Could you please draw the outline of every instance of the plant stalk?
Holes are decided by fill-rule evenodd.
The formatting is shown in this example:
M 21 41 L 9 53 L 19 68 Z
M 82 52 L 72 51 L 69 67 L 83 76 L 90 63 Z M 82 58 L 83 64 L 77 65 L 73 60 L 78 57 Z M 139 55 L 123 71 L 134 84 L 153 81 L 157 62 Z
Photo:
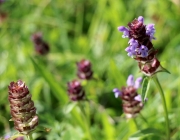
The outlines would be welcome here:
M 166 127 L 167 139 L 168 140 L 170 140 L 170 129 L 168 115 L 167 107 L 164 94 L 163 90 L 158 79 L 156 75 L 153 77 L 153 79 L 154 81 L 160 93 L 160 94 L 162 101 L 163 106 L 165 114 Z
M 31 133 L 27 135 L 27 139 L 29 140 L 33 140 L 32 134 Z

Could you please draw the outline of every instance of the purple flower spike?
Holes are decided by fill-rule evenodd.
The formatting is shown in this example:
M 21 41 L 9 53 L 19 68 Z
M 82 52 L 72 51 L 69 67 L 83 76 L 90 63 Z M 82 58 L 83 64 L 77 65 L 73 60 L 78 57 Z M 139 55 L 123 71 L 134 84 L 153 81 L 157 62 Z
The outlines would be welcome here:
M 142 57 L 147 57 L 148 55 L 148 48 L 146 46 L 142 45 L 141 46 L 139 49 L 139 53 L 140 53 Z
M 141 16 L 139 16 L 138 19 L 138 21 L 143 23 L 144 22 L 144 18 Z
M 129 75 L 128 79 L 127 80 L 127 85 L 130 86 L 134 86 L 134 79 L 133 75 Z
M 146 27 L 146 34 L 150 36 L 150 39 L 155 39 L 154 35 L 155 33 L 155 29 L 154 24 L 148 24 Z
M 136 79 L 134 86 L 136 89 L 140 88 L 142 80 L 142 77 L 140 77 Z
M 124 32 L 123 33 L 122 37 L 125 38 L 129 38 L 129 29 L 123 26 L 119 26 L 121 27 L 118 27 L 118 29 L 120 32 Z
M 114 88 L 116 89 L 113 89 L 114 95 L 115 93 L 115 98 L 119 98 L 117 97 L 121 96 L 122 93 L 121 92 L 118 88 Z

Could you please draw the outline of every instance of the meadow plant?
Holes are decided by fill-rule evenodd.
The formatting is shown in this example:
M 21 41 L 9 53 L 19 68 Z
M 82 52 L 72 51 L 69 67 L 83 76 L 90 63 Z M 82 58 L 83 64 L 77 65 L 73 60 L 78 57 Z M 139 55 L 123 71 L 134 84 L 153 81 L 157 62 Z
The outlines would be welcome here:
M 141 94 L 140 96 L 137 92 L 137 89 L 140 88 L 142 80 L 142 78 L 141 77 L 137 78 L 135 82 L 134 81 L 134 77 L 131 75 L 130 74 L 127 80 L 127 87 L 122 87 L 120 91 L 118 88 L 113 89 L 113 91 L 115 95 L 116 98 L 121 98 L 123 103 L 123 110 L 127 118 L 133 118 L 137 116 L 142 109 L 143 107 L 143 101 L 142 103 Z
M 31 137 L 31 133 L 35 128 L 38 124 L 38 117 L 36 114 L 36 109 L 34 105 L 34 103 L 31 99 L 31 95 L 29 92 L 28 88 L 23 81 L 19 80 L 16 82 L 11 82 L 9 86 L 8 85 L 9 91 L 9 100 L 11 113 L 12 119 L 10 120 L 14 121 L 14 125 L 15 129 L 19 131 L 20 133 L 29 136 L 27 137 Z
M 156 73 L 164 71 L 169 73 L 166 69 L 161 66 L 160 62 L 157 58 L 156 55 L 158 52 L 154 47 L 152 43 L 152 40 L 157 38 L 154 37 L 155 31 L 155 25 L 153 24 L 144 25 L 144 18 L 141 16 L 137 17 L 139 18 L 133 20 L 132 22 L 128 23 L 128 27 L 122 26 L 118 27 L 118 31 L 123 32 L 122 38 L 128 38 L 129 40 L 128 42 L 129 46 L 124 50 L 126 51 L 128 56 L 136 60 L 138 62 L 139 70 L 148 77 L 144 78 L 143 85 L 143 90 L 144 88 L 142 95 L 143 95 L 142 100 L 144 102 L 147 95 L 148 88 L 150 79 L 153 79 L 158 89 L 159 89 L 165 114 L 166 126 L 167 139 L 170 140 L 170 132 L 168 114 L 166 103 L 163 91 L 159 81 L 156 75 Z M 118 95 L 124 96 L 123 89 L 120 93 L 120 91 L 116 89 L 114 91 L 116 96 Z
M 93 72 L 91 66 L 91 62 L 89 60 L 83 59 L 79 62 L 77 62 L 77 70 L 78 68 L 77 76 L 81 79 L 87 79 L 88 80 L 92 78 L 93 74 Z
M 78 80 L 74 80 L 70 82 L 68 82 L 68 94 L 71 101 L 79 101 L 84 99 L 85 97 L 85 92 L 81 84 Z

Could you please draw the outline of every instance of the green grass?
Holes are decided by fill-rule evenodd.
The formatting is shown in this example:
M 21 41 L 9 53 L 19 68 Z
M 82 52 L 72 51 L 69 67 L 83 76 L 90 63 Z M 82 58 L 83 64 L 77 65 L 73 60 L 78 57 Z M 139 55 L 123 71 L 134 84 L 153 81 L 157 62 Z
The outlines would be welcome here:
M 139 0 L 48 0 L 39 1 L 35 0 L 8 0 L 0 5 L 0 13 L 4 12 L 7 13 L 7 18 L 2 22 L 0 19 L 0 124 L 0 135 L 1 137 L 7 134 L 13 134 L 16 132 L 13 127 L 13 123 L 8 121 L 11 118 L 8 100 L 8 86 L 11 81 L 16 81 L 21 78 L 28 86 L 35 104 L 40 121 L 38 125 L 52 129 L 49 133 L 39 131 L 34 133 L 33 137 L 38 140 L 42 139 L 55 140 L 59 139 L 66 140 L 85 140 L 90 139 L 87 132 L 91 134 L 92 140 L 126 140 L 132 135 L 140 130 L 146 130 L 147 128 L 158 129 L 159 134 L 165 134 L 166 130 L 165 127 L 164 113 L 160 97 L 154 83 L 151 81 L 148 97 L 148 101 L 145 105 L 142 114 L 148 123 L 144 122 L 141 116 L 136 117 L 137 129 L 133 121 L 127 121 L 122 112 L 121 100 L 115 99 L 111 89 L 118 87 L 125 86 L 127 77 L 130 73 L 137 77 L 142 75 L 139 71 L 137 64 L 133 59 L 129 58 L 124 50 L 128 45 L 128 39 L 121 39 L 122 33 L 117 31 L 117 27 L 121 25 L 125 25 L 140 15 L 145 17 L 145 23 L 154 23 L 156 30 L 155 39 L 153 42 L 154 46 L 158 51 L 158 57 L 162 65 L 169 70 L 172 74 L 163 73 L 159 73 L 158 76 L 164 90 L 169 113 L 172 140 L 176 140 L 180 139 L 179 129 L 180 123 L 179 105 L 180 99 L 180 77 L 179 79 L 180 71 L 180 33 L 179 35 L 180 27 L 180 6 L 169 0 L 151 0 L 147 1 Z M 69 101 L 67 94 L 67 82 L 76 78 L 76 62 L 84 58 L 90 60 L 92 63 L 94 74 L 97 80 L 92 80 L 83 84 L 87 95 L 92 102 L 83 104 L 89 117 L 85 119 L 79 106 Z M 45 56 L 39 56 L 35 54 L 34 46 L 31 40 L 31 35 L 36 32 L 43 32 L 43 38 L 49 45 L 51 50 L 49 54 Z M 143 140 L 160 139 L 153 136 L 149 136 Z M 86 125 L 88 118 L 90 123 Z

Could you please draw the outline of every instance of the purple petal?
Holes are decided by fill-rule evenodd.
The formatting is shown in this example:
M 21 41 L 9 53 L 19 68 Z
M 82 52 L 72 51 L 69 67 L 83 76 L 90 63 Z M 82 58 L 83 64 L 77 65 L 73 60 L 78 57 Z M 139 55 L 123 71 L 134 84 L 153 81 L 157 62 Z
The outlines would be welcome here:
M 142 102 L 142 98 L 141 95 L 138 95 L 134 97 L 134 100 L 141 102 Z
M 141 45 L 139 49 L 139 53 L 140 53 L 142 57 L 147 57 L 148 55 L 148 48 L 146 46 L 142 45 Z
M 114 88 L 116 89 L 113 89 L 114 95 L 115 93 L 115 98 L 117 98 L 122 95 L 122 93 L 118 88 Z
M 129 45 L 125 50 L 125 51 L 130 52 L 131 51 L 131 47 Z
M 122 37 L 125 38 L 127 37 L 128 39 L 129 35 L 129 29 L 123 26 L 119 26 L 121 27 L 118 27 L 118 29 L 120 32 L 124 32 L 123 33 Z
M 139 16 L 138 18 L 138 22 L 139 21 L 143 23 L 144 22 L 144 18 L 141 16 Z
M 150 39 L 155 39 L 154 35 L 155 33 L 155 29 L 154 24 L 148 24 L 146 27 L 146 34 L 150 36 Z
M 120 32 L 129 31 L 126 27 L 122 26 L 119 26 L 118 29 Z
M 127 81 L 127 85 L 130 86 L 134 86 L 134 79 L 133 75 L 129 75 Z
M 140 88 L 142 80 L 142 77 L 140 77 L 136 79 L 134 86 L 136 89 Z

